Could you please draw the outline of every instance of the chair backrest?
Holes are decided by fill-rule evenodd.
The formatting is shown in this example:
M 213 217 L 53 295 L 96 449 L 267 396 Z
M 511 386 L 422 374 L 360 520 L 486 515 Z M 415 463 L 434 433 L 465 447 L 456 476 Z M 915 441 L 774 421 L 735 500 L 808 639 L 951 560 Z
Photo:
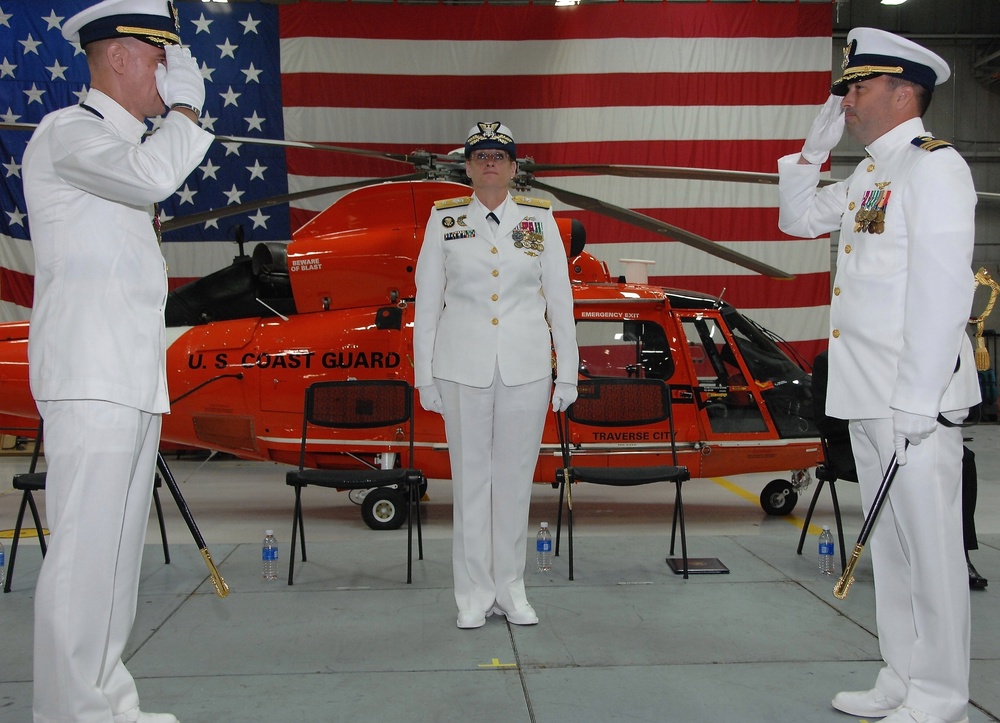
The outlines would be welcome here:
M 669 443 L 672 456 L 672 464 L 677 465 L 675 433 L 672 415 L 670 388 L 663 380 L 649 378 L 593 378 L 578 381 L 578 398 L 566 411 L 566 423 L 563 437 L 568 443 L 563 446 L 564 464 L 569 465 L 569 422 L 591 426 L 614 427 L 642 426 L 669 421 Z
M 400 380 L 352 380 L 316 382 L 306 389 L 300 457 L 300 467 L 304 465 L 308 425 L 336 428 L 351 429 L 385 427 L 409 422 L 409 465 L 413 462 L 414 431 L 412 421 L 413 399 L 412 387 L 408 382 Z
M 576 423 L 599 426 L 637 426 L 656 423 L 670 418 L 670 391 L 662 380 L 645 378 L 592 378 L 578 382 L 578 398 L 567 410 L 568 419 Z

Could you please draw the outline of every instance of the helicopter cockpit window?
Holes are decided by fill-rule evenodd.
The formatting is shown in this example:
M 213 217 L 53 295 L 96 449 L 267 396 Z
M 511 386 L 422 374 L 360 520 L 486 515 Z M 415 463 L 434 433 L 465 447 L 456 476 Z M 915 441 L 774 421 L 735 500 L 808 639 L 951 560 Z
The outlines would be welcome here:
M 659 325 L 653 322 L 630 320 L 608 320 L 604 321 L 578 321 L 577 326 L 577 336 L 580 358 L 580 374 L 585 377 L 611 377 L 669 379 L 674 373 L 674 364 L 665 333 Z
M 758 387 L 774 423 L 782 437 L 810 437 L 818 434 L 812 419 L 812 404 L 811 385 L 809 376 L 787 356 L 781 350 L 775 342 L 772 333 L 742 315 L 735 308 L 727 307 L 722 311 L 723 319 L 728 326 L 745 364 Z
M 712 431 L 719 433 L 767 432 L 767 426 L 750 386 L 754 381 L 747 379 L 725 335 L 714 318 L 699 316 L 684 320 L 682 324 L 698 382 L 697 392 L 699 405 L 707 414 Z

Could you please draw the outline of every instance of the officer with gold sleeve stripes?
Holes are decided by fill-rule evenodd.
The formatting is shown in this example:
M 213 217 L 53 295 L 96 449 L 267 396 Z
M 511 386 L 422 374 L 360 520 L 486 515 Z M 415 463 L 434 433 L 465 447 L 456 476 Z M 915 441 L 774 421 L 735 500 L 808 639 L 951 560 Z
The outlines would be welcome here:
M 779 159 L 780 229 L 795 236 L 814 237 L 840 229 L 836 276 L 830 313 L 827 415 L 848 420 L 864 506 L 868 508 L 894 453 L 901 465 L 869 542 L 874 573 L 878 637 L 884 664 L 870 690 L 837 693 L 832 706 L 850 715 L 899 723 L 961 723 L 967 721 L 970 643 L 969 587 L 965 562 L 961 507 L 962 431 L 948 424 L 962 421 L 980 396 L 973 351 L 966 332 L 973 296 L 974 207 L 977 199 L 969 168 L 952 146 L 928 136 L 921 120 L 936 86 L 951 74 L 946 61 L 916 43 L 880 30 L 860 27 L 849 32 L 842 76 L 809 132 L 801 153 Z M 846 128 L 869 153 L 846 181 L 817 189 L 820 168 Z
M 470 130 L 465 146 L 466 168 L 474 194 L 437 202 L 430 214 L 416 268 L 417 291 L 413 338 L 415 382 L 423 409 L 443 414 L 450 457 L 454 495 L 453 569 L 459 628 L 480 628 L 490 614 L 503 615 L 512 624 L 533 625 L 539 621 L 527 599 L 523 580 L 531 489 L 547 408 L 562 412 L 576 399 L 578 355 L 566 252 L 548 201 L 512 196 L 507 187 L 517 171 L 516 148 L 510 129 L 498 122 L 480 122 Z M 553 347 L 556 376 L 553 392 Z

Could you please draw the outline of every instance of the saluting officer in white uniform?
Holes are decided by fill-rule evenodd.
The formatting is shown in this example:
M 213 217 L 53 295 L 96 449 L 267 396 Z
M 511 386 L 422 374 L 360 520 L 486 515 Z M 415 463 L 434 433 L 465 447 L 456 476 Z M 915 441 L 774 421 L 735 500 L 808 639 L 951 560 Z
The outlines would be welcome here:
M 63 36 L 85 48 L 92 85 L 83 104 L 48 113 L 32 136 L 23 158 L 24 183 L 35 261 L 34 297 L 28 348 L 31 390 L 45 423 L 46 511 L 52 539 L 38 578 L 35 601 L 34 720 L 38 723 L 176 722 L 174 715 L 140 712 L 136 685 L 120 659 L 133 624 L 160 429 L 160 414 L 169 410 L 165 371 L 164 307 L 167 291 L 166 271 L 154 223 L 154 204 L 171 195 L 202 159 L 213 139 L 196 122 L 204 99 L 204 80 L 189 51 L 180 47 L 173 7 L 164 0 L 106 0 L 75 15 L 63 25 Z M 158 131 L 144 141 L 145 119 L 162 113 L 171 107 Z
M 901 465 L 869 543 L 874 571 L 879 642 L 885 663 L 871 690 L 837 693 L 832 706 L 849 714 L 899 723 L 967 721 L 970 622 L 968 581 L 964 555 L 961 504 L 962 432 L 938 421 L 961 422 L 980 397 L 971 344 L 965 331 L 975 289 L 972 268 L 976 195 L 967 164 L 949 144 L 927 135 L 921 119 L 936 84 L 946 81 L 951 72 L 943 59 L 913 42 L 879 30 L 858 27 L 849 33 L 842 78 L 832 86 L 832 95 L 811 128 L 801 153 L 780 158 L 780 229 L 796 236 L 812 237 L 840 229 L 837 269 L 830 313 L 828 415 L 849 420 L 864 506 L 868 507 L 894 452 Z M 840 139 L 844 126 L 869 153 L 846 181 L 817 190 L 821 165 Z
M 482 122 L 471 129 L 464 150 L 474 195 L 437 202 L 430 214 L 416 270 L 417 291 L 414 330 L 415 382 L 423 408 L 444 415 L 454 489 L 453 569 L 459 628 L 480 628 L 489 614 L 503 614 L 511 624 L 536 625 L 538 619 L 527 599 L 523 580 L 531 489 L 550 393 L 552 409 L 562 411 L 576 399 L 578 356 L 566 252 L 548 201 L 511 196 L 507 188 L 517 170 L 516 147 L 510 129 L 497 122 Z M 556 381 L 552 392 L 553 346 L 556 354 Z

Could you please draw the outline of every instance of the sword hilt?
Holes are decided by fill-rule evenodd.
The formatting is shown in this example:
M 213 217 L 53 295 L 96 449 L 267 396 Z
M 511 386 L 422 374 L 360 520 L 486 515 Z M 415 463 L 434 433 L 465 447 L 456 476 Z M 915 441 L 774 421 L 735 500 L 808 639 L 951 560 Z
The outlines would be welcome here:
M 212 583 L 215 589 L 217 596 L 224 598 L 228 596 L 230 591 L 229 587 L 219 572 L 211 556 L 211 554 L 207 548 L 202 548 L 200 551 L 209 570 Z
M 838 599 L 845 599 L 854 580 L 853 574 L 864 548 L 863 544 L 858 543 L 853 550 L 852 555 L 843 573 L 834 588 L 834 596 Z

